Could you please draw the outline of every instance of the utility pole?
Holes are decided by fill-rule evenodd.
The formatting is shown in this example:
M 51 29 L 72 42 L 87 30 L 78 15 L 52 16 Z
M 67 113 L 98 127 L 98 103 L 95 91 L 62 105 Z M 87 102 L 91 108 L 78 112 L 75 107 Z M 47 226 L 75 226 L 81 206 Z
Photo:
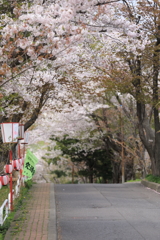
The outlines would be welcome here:
M 124 154 L 124 125 L 122 119 L 122 106 L 121 104 L 120 115 L 120 122 L 121 136 L 121 164 L 122 178 L 122 183 L 126 182 L 125 181 L 125 169 Z

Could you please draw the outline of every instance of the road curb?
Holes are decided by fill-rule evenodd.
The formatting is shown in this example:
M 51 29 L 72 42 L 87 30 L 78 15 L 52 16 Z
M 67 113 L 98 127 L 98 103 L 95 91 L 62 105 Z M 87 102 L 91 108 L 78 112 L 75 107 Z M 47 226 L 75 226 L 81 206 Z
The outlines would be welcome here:
M 155 190 L 155 191 L 160 193 L 160 184 L 152 182 L 150 182 L 146 180 L 142 179 L 144 180 L 141 180 L 141 184 L 144 185 L 144 186 L 152 189 Z
M 50 183 L 50 209 L 49 218 L 48 233 L 48 240 L 57 240 L 57 236 L 56 223 L 56 210 L 55 197 L 54 184 L 52 183 Z

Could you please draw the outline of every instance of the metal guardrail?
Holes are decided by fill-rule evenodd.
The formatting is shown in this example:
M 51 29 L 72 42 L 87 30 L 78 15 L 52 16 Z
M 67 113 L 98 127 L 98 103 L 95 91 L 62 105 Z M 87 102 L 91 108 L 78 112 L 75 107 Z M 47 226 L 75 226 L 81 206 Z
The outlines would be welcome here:
M 9 208 L 8 199 L 6 199 L 3 203 L 1 207 L 0 208 L 0 225 L 2 226 L 4 222 L 8 216 L 9 212 Z

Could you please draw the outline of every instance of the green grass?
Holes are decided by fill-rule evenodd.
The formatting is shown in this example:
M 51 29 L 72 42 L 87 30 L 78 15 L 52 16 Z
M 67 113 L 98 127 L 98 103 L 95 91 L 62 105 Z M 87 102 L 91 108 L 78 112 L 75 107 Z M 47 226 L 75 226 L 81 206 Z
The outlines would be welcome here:
M 21 187 L 20 193 L 19 197 L 15 199 L 14 204 L 14 211 L 10 213 L 9 214 L 8 218 L 5 221 L 3 225 L 4 226 L 0 226 L 0 240 L 3 240 L 7 231 L 8 230 L 10 226 L 12 221 L 15 221 L 14 218 L 17 211 L 21 208 L 22 212 L 26 213 L 25 212 L 25 204 L 23 200 L 28 197 L 28 192 L 30 188 L 31 188 L 33 183 L 32 180 L 30 180 L 25 183 L 25 187 Z M 3 203 L 6 198 L 3 198 L 3 202 L 1 203 Z M 2 196 L 5 196 L 6 192 L 4 190 L 5 194 Z M 0 191 L 3 190 L 4 187 L 0 190 Z M 16 221 L 21 221 L 17 219 Z
M 142 180 L 140 179 L 136 179 L 134 180 L 130 180 L 126 182 L 140 182 Z
M 149 175 L 147 175 L 145 179 L 151 182 L 159 183 L 160 185 L 160 176 L 155 176 L 151 174 Z
M 2 205 L 6 198 L 7 199 L 8 199 L 8 195 L 10 191 L 8 184 L 7 186 L 3 186 L 0 190 L 0 207 Z

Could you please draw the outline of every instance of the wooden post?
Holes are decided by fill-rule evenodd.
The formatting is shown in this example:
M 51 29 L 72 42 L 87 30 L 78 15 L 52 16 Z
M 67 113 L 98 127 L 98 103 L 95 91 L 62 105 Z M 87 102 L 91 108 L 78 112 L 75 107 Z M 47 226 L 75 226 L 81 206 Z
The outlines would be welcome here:
M 74 164 L 72 162 L 72 183 L 74 183 Z

